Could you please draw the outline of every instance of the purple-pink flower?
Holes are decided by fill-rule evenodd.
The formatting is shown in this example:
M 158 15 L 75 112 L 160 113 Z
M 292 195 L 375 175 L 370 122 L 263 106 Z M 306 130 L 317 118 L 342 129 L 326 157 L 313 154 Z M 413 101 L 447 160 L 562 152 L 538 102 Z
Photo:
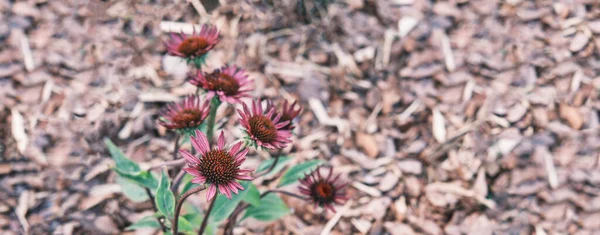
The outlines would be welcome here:
M 201 184 L 205 183 L 210 184 L 206 196 L 208 202 L 216 195 L 217 190 L 228 198 L 232 199 L 232 193 L 238 194 L 239 191 L 244 189 L 242 185 L 235 180 L 244 180 L 248 181 L 254 179 L 248 173 L 252 173 L 253 169 L 240 169 L 240 165 L 244 162 L 249 149 L 242 147 L 242 142 L 238 142 L 228 150 L 225 149 L 225 138 L 222 131 L 218 139 L 217 148 L 211 149 L 208 139 L 204 133 L 196 130 L 196 137 L 191 137 L 191 141 L 193 148 L 200 153 L 201 157 L 197 158 L 189 152 L 185 150 L 179 150 L 180 154 L 185 158 L 187 165 L 183 170 L 193 176 L 192 183 Z
M 231 103 L 239 103 L 241 98 L 249 96 L 248 92 L 251 91 L 252 81 L 248 79 L 248 76 L 245 70 L 239 68 L 235 66 L 226 66 L 220 69 L 216 69 L 211 73 L 203 73 L 199 70 L 189 81 L 190 83 L 200 88 L 204 89 L 207 93 L 207 99 L 211 99 L 213 96 L 217 95 L 221 101 Z
M 336 183 L 340 175 L 339 174 L 333 178 L 332 177 L 333 168 L 330 169 L 327 178 L 323 178 L 320 172 L 320 168 L 317 168 L 316 170 L 305 176 L 305 178 L 300 180 L 301 185 L 299 186 L 299 190 L 302 194 L 307 195 L 310 201 L 314 204 L 315 208 L 318 206 L 331 210 L 332 212 L 336 212 L 332 204 L 342 205 L 348 199 L 345 191 L 346 183 Z
M 195 29 L 192 35 L 188 36 L 183 33 L 177 34 L 172 32 L 170 41 L 166 42 L 166 46 L 169 54 L 176 56 L 182 57 L 187 59 L 191 59 L 203 56 L 209 52 L 218 42 L 219 33 L 216 27 L 208 25 L 203 25 L 200 32 L 197 35 Z
M 302 112 L 302 106 L 298 105 L 296 100 L 290 105 L 287 100 L 285 100 L 282 106 L 282 110 L 280 111 L 275 110 L 277 111 L 275 112 L 281 114 L 280 122 L 289 121 L 289 123 L 282 129 L 290 130 L 290 131 L 294 129 L 293 120 L 294 119 Z M 275 106 L 270 100 L 267 104 L 267 110 L 270 110 L 271 108 L 275 108 Z
M 244 127 L 249 138 L 256 143 L 256 145 L 269 149 L 284 148 L 287 144 L 291 142 L 290 138 L 292 134 L 290 130 L 284 129 L 291 121 L 281 121 L 282 114 L 276 114 L 274 109 L 272 106 L 265 115 L 259 99 L 252 102 L 252 112 L 244 102 L 243 107 L 243 111 L 238 109 L 238 112 L 240 116 L 240 124 Z
M 205 100 L 205 102 L 201 102 L 200 98 L 196 96 L 189 96 L 179 103 L 173 103 L 169 105 L 161 112 L 162 118 L 159 123 L 169 129 L 178 129 L 191 128 L 199 126 L 203 123 L 207 116 L 208 116 L 210 107 L 209 100 Z

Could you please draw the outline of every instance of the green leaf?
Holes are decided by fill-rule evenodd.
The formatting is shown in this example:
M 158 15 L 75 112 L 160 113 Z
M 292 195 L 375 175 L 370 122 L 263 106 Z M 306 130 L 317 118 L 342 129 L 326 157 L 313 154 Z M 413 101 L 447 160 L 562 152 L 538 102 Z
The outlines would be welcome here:
M 230 200 L 224 195 L 217 193 L 215 204 L 212 212 L 210 217 L 209 217 L 212 221 L 217 222 L 221 221 L 229 216 L 234 210 L 243 198 L 246 196 L 251 183 L 250 181 L 243 181 L 239 183 L 244 187 L 243 191 L 238 192 L 238 194 L 232 194 L 232 199 Z
M 269 177 L 279 172 L 285 167 L 287 162 L 288 162 L 293 158 L 286 156 L 280 156 L 278 161 L 276 165 L 272 170 L 271 172 L 265 175 L 265 177 Z M 272 158 L 262 162 L 257 169 L 256 172 L 261 172 L 265 171 L 269 168 L 270 168 L 273 163 L 276 159 Z
M 295 182 L 299 179 L 304 177 L 304 175 L 312 171 L 317 168 L 320 164 L 324 163 L 323 161 L 318 159 L 314 159 L 294 166 L 287 170 L 281 178 L 281 179 L 278 186 L 279 187 L 291 184 Z
M 142 202 L 148 200 L 149 198 L 144 188 L 136 184 L 130 180 L 126 179 L 122 177 L 118 177 L 117 176 L 116 181 L 121 187 L 124 195 L 132 201 L 135 202 Z
M 158 187 L 158 181 L 154 175 L 147 171 L 142 171 L 134 173 L 130 173 L 126 172 L 123 171 L 118 168 L 113 168 L 113 169 L 118 175 L 122 177 L 130 180 L 138 184 L 151 189 L 154 189 Z
M 194 225 L 188 221 L 188 220 L 181 216 L 180 215 L 178 222 L 178 227 L 179 231 L 184 233 L 187 234 L 195 235 L 197 233 L 195 232 L 194 231 Z
M 261 221 L 271 221 L 276 220 L 289 213 L 290 213 L 290 209 L 287 206 L 277 194 L 273 193 L 270 193 L 262 198 L 259 206 L 251 206 L 247 208 L 242 220 L 246 218 L 251 217 Z
M 193 176 L 189 174 L 185 174 L 185 175 L 182 180 L 183 183 L 181 187 L 182 187 L 182 190 L 180 191 L 180 195 L 182 195 L 190 189 L 194 187 L 197 184 L 192 183 L 191 181 L 193 178 Z
M 110 139 L 106 138 L 104 140 L 105 144 L 108 148 L 110 154 L 115 162 L 116 166 L 116 168 L 123 172 L 130 173 L 136 173 L 141 171 L 141 170 L 138 164 L 126 157 L 124 153 L 110 140 Z
M 161 179 L 160 179 L 158 187 L 156 191 L 156 196 L 155 200 L 158 210 L 164 215 L 168 217 L 166 218 L 172 219 L 174 215 L 175 199 L 174 195 L 170 190 L 170 183 L 168 178 L 165 172 L 163 171 Z
M 257 206 L 260 204 L 260 194 L 258 190 L 254 184 L 250 183 L 248 188 L 246 189 L 245 187 L 246 195 L 241 199 L 244 201 L 252 205 Z
M 147 216 L 142 218 L 133 224 L 124 229 L 127 231 L 135 230 L 141 228 L 159 228 L 161 227 L 160 224 L 157 219 L 152 216 Z

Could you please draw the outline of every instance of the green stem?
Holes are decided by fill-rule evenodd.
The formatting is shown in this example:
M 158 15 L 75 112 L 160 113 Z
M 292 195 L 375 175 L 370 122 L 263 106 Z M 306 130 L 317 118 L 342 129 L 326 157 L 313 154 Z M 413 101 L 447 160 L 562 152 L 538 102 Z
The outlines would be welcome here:
M 206 133 L 209 143 L 212 143 L 214 131 L 215 122 L 217 110 L 221 102 L 218 97 L 216 95 L 212 98 L 210 106 L 210 111 L 209 115 L 207 119 L 207 133 Z
M 208 219 L 213 208 L 216 200 L 217 196 L 214 196 L 210 203 L 209 207 L 203 219 L 200 229 L 198 233 L 198 235 L 202 235 L 203 234 L 205 230 L 209 219 Z

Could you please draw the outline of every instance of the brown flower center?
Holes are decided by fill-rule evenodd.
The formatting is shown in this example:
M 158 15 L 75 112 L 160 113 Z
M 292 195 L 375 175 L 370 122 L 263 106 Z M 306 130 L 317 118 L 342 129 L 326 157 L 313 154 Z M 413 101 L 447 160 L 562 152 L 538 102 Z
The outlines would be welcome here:
M 265 116 L 259 115 L 261 116 L 254 116 L 249 119 L 250 133 L 254 137 L 264 143 L 270 143 L 274 142 L 276 138 L 277 130 L 274 124 L 270 119 Z
M 201 111 L 197 109 L 185 109 L 180 111 L 172 118 L 171 122 L 177 126 L 182 127 L 194 127 L 200 125 L 203 121 L 202 116 L 203 116 Z
M 208 76 L 207 77 L 207 86 L 209 90 L 216 91 L 221 91 L 226 94 L 224 95 L 232 96 L 237 94 L 240 88 L 240 85 L 236 79 L 231 76 L 227 74 L 218 72 L 218 73 Z
M 334 201 L 335 199 L 335 189 L 331 183 L 323 181 L 318 181 L 320 182 L 315 183 L 311 189 L 311 194 L 314 200 L 320 203 L 330 203 Z
M 205 49 L 209 46 L 209 44 L 207 40 L 201 37 L 190 37 L 186 39 L 178 46 L 177 51 L 189 57 L 190 56 L 201 56 L 202 54 L 197 53 Z
M 238 171 L 238 166 L 236 165 L 234 157 L 230 155 L 228 151 L 222 150 L 215 150 L 208 151 L 200 160 L 201 164 L 198 165 L 198 169 L 206 179 L 208 183 L 217 185 L 226 184 L 234 181 Z

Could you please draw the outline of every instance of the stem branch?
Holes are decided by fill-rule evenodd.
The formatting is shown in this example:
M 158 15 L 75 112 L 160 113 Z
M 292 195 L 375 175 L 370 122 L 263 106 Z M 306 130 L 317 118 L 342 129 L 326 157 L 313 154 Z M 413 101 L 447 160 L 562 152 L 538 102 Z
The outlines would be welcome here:
M 174 216 L 174 220 L 172 226 L 172 231 L 174 235 L 178 235 L 178 220 L 181 209 L 182 206 L 184 201 L 191 195 L 206 189 L 206 186 L 202 185 L 191 189 L 184 193 L 177 202 Z
M 150 200 L 154 211 L 157 212 L 158 210 L 156 203 L 149 188 L 144 188 Z M 157 219 L 160 224 L 161 228 L 163 232 L 166 231 L 166 227 L 160 218 Z
M 217 197 L 216 198 L 216 194 L 211 201 L 208 209 L 203 219 L 200 229 L 198 233 L 198 235 L 202 235 L 204 231 L 206 228 L 208 221 L 208 219 L 213 208 Z
M 274 169 L 278 162 L 281 156 L 282 150 L 283 149 L 279 149 L 278 153 L 276 154 L 275 159 L 273 162 L 273 163 L 267 170 L 260 173 L 253 177 L 255 178 L 255 179 L 263 176 L 268 174 Z
M 209 144 L 212 143 L 212 142 L 214 131 L 215 122 L 217 110 L 221 102 L 220 101 L 217 95 L 216 95 L 212 98 L 210 106 L 210 111 L 209 115 L 207 119 L 207 133 L 206 133 Z

